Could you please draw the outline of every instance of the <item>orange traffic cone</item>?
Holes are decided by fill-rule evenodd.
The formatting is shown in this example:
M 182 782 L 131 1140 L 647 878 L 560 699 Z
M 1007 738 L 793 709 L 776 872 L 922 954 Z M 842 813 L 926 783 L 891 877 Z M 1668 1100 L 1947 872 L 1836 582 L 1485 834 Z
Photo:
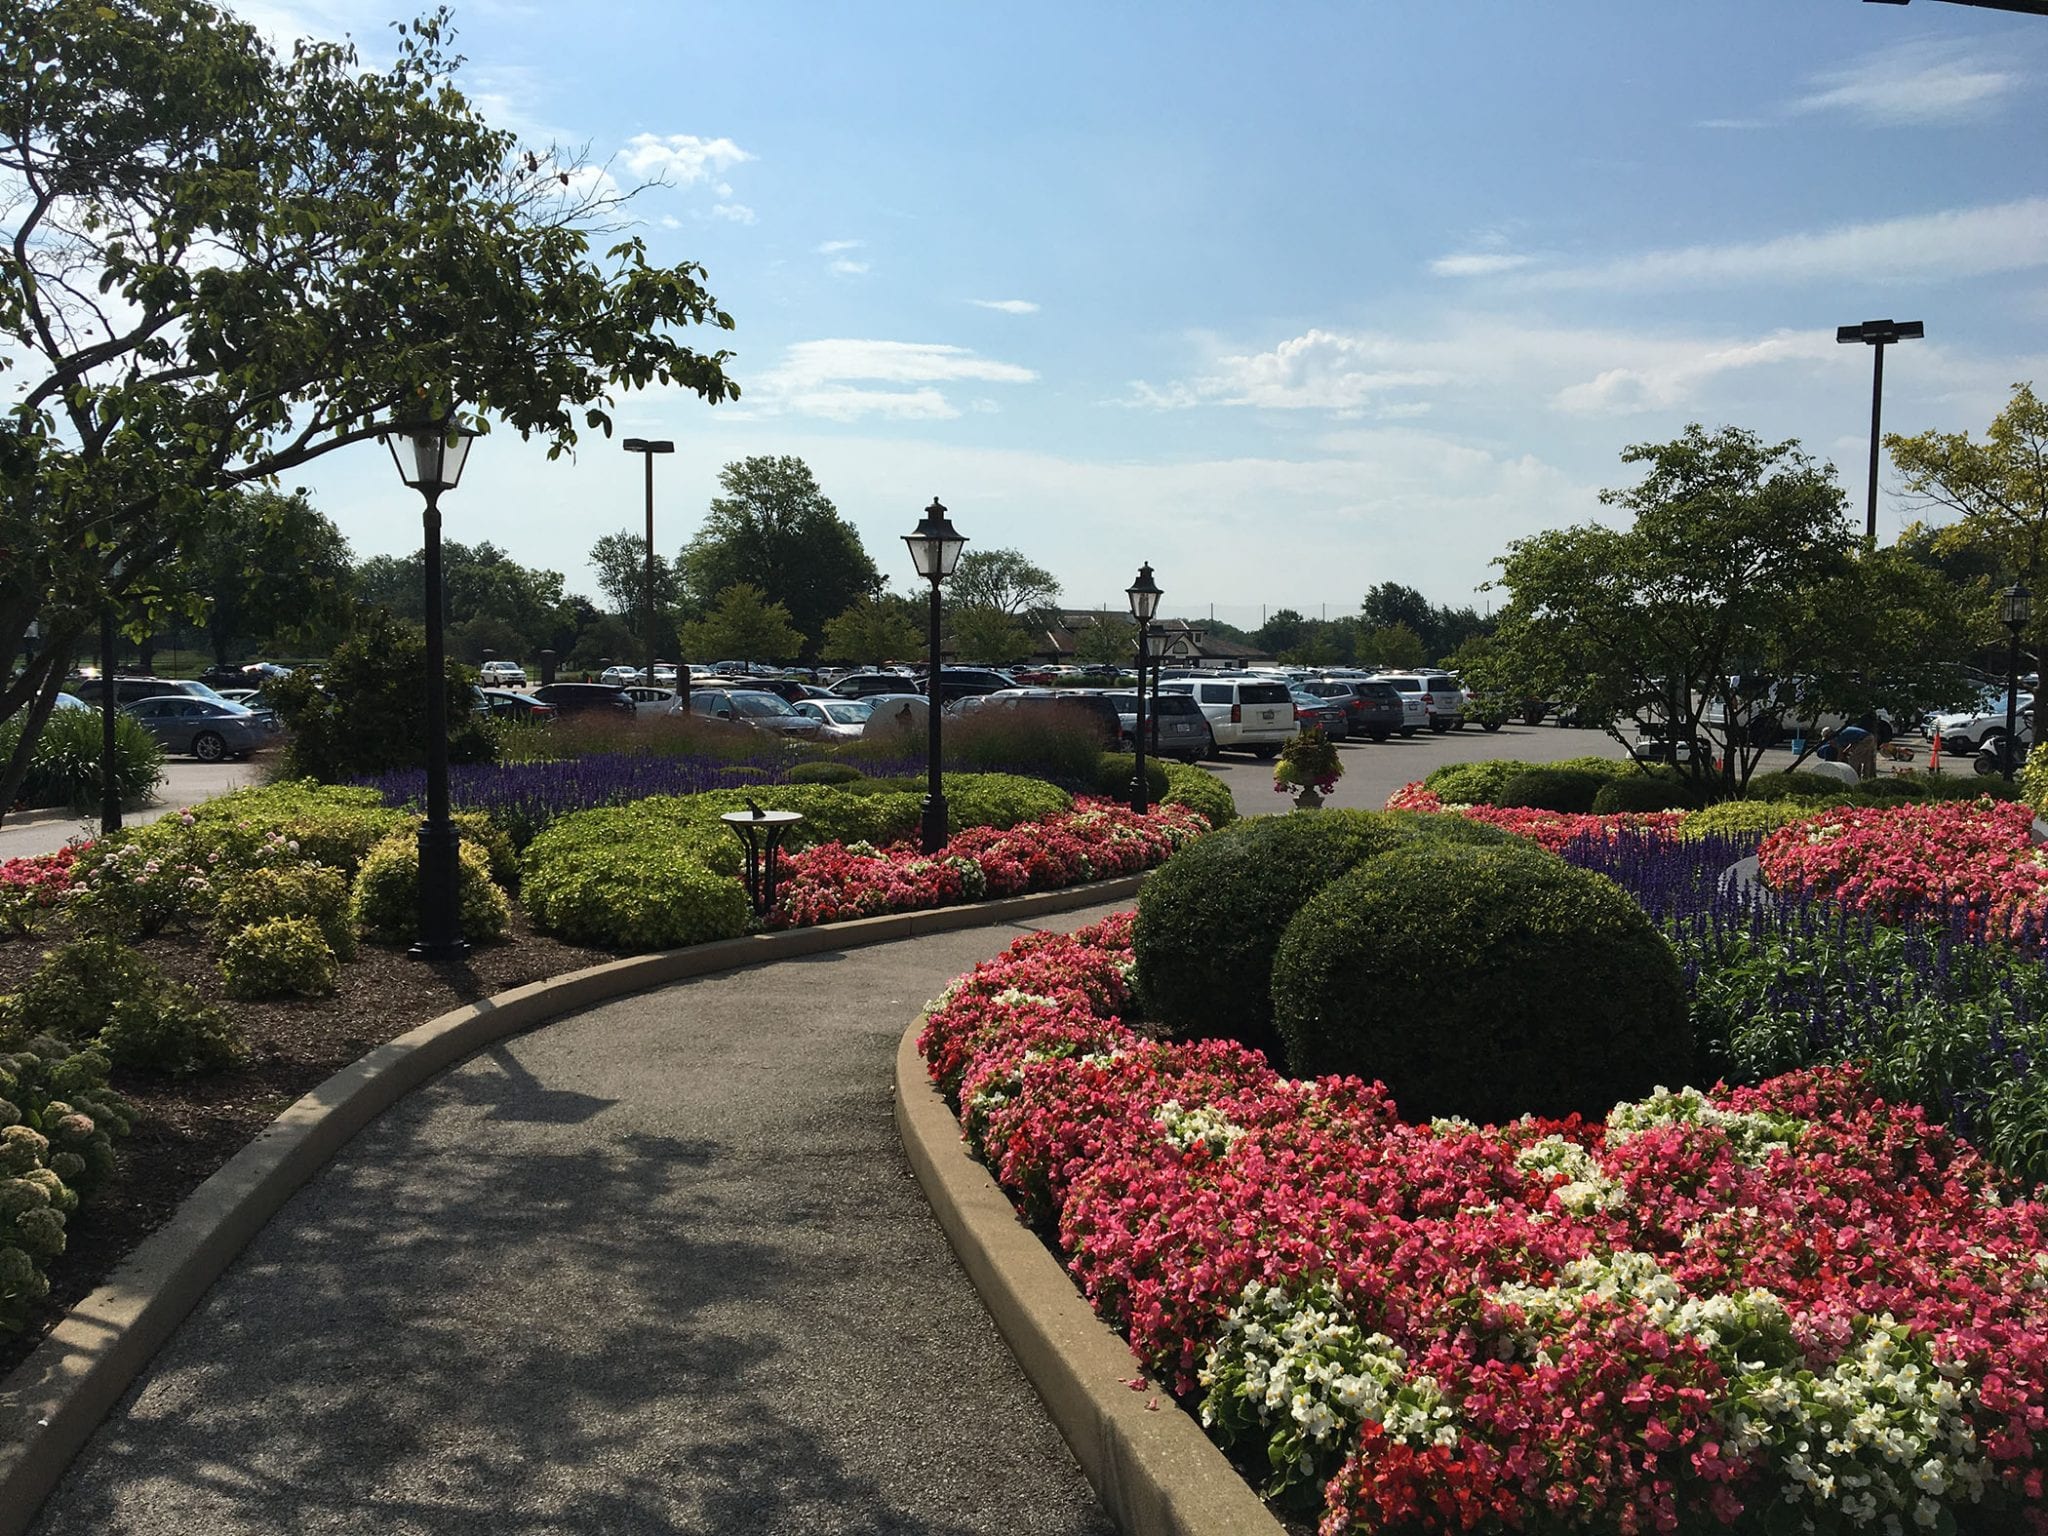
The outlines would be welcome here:
M 1940 773 L 1941 739 L 1938 731 L 1932 734 L 1930 753 L 1928 761 L 1928 770 L 1930 774 Z

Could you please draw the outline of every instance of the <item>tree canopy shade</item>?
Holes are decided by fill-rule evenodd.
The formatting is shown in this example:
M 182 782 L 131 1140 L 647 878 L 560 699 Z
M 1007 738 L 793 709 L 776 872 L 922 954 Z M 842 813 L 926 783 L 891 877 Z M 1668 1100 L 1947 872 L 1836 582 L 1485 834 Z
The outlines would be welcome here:
M 786 610 L 786 618 L 801 633 L 803 650 L 813 651 L 828 621 L 881 587 L 881 579 L 856 530 L 842 519 L 801 458 L 757 456 L 726 465 L 719 475 L 724 494 L 712 500 L 701 532 L 685 547 L 679 560 L 684 611 L 702 616 L 733 586 L 757 586 Z
M 878 597 L 863 596 L 826 624 L 819 658 L 825 661 L 872 665 L 922 655 L 926 640 L 918 625 L 919 605 L 915 600 L 885 594 Z
M 723 371 L 726 352 L 698 352 L 679 334 L 691 327 L 732 328 L 691 265 L 651 266 L 640 239 L 622 238 L 596 260 L 590 242 L 616 203 L 567 166 L 487 127 L 458 88 L 446 10 L 398 27 L 395 62 L 382 71 L 363 70 L 350 46 L 307 42 L 282 59 L 246 24 L 204 0 L 12 0 L 0 9 L 0 288 L 0 368 L 9 369 L 0 468 L 0 653 L 14 654 L 38 616 L 51 643 L 0 695 L 0 721 L 31 704 L 46 713 L 58 662 L 108 598 L 152 589 L 146 579 L 216 510 L 221 496 L 402 424 L 470 411 L 566 450 L 583 427 L 608 430 L 612 391 L 660 382 L 718 401 L 738 393 Z
M 1000 609 L 986 606 L 955 607 L 946 616 L 946 628 L 953 654 L 960 661 L 1002 666 L 1026 657 L 1031 649 L 1031 635 L 1017 619 Z
M 1799 714 L 1917 709 L 1955 685 L 1946 663 L 1964 642 L 1966 624 L 1952 588 L 1928 568 L 1895 550 L 1864 551 L 1830 466 L 1814 464 L 1793 441 L 1771 445 L 1738 428 L 1707 432 L 1694 424 L 1675 442 L 1631 446 L 1622 461 L 1647 466 L 1639 485 L 1602 493 L 1602 500 L 1634 515 L 1627 529 L 1587 523 L 1517 541 L 1497 563 L 1509 596 L 1490 655 L 1488 686 L 1509 694 L 1553 698 L 1599 721 L 1632 720 L 1641 730 L 1705 742 L 1712 750 L 1692 755 L 1687 770 L 1703 793 L 1745 785 L 1762 752 L 1745 729 L 1774 683 L 1797 684 Z M 1732 725 L 1707 725 L 1710 704 Z
M 207 520 L 188 551 L 166 575 L 167 584 L 189 588 L 205 600 L 204 620 L 216 661 L 225 666 L 238 640 L 265 645 L 310 638 L 320 628 L 345 628 L 355 580 L 347 542 L 333 522 L 310 505 L 302 491 L 289 496 L 264 488 L 233 493 Z

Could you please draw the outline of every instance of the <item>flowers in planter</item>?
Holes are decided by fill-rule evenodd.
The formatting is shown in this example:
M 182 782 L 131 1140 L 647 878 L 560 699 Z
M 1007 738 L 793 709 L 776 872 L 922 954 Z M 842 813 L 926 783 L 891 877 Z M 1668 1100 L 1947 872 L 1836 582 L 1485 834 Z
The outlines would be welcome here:
M 962 1107 L 967 1138 L 1027 1217 L 1050 1231 L 1093 1305 L 1273 1493 L 1322 1499 L 1322 1530 L 1861 1531 L 1980 1529 L 2048 1533 L 2048 1208 L 1998 1177 L 1968 1146 L 1840 1067 L 1796 1072 L 1748 1089 L 1662 1091 L 1596 1121 L 1403 1124 L 1378 1088 L 1347 1077 L 1291 1082 L 1233 1043 L 1160 1044 L 1126 1026 L 1130 923 L 1123 917 L 1073 935 L 1035 935 L 956 982 L 930 1007 L 920 1042 L 934 1078 Z
M 1312 727 L 1298 733 L 1281 751 L 1274 768 L 1274 788 L 1279 793 L 1296 794 L 1305 789 L 1313 789 L 1319 794 L 1331 794 L 1344 770 L 1335 748 L 1320 728 Z

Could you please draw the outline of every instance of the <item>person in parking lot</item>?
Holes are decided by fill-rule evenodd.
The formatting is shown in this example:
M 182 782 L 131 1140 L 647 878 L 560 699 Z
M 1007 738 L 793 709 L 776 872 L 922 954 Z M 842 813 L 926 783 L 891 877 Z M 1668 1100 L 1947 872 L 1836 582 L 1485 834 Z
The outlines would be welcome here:
M 1860 723 L 1852 723 L 1824 733 L 1822 743 L 1815 755 L 1825 761 L 1839 761 L 1854 769 L 1861 780 L 1875 778 L 1877 739 L 1873 732 Z

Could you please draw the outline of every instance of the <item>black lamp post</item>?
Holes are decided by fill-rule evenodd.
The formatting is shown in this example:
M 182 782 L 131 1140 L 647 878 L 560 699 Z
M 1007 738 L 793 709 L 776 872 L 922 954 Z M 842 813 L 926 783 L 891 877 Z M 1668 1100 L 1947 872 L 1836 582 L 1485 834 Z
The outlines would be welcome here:
M 669 454 L 675 451 L 674 441 L 627 438 L 623 444 L 625 451 L 643 454 L 645 469 L 645 558 L 644 591 L 646 635 L 646 681 L 649 687 L 655 686 L 656 643 L 656 608 L 653 457 L 658 454 Z M 678 690 L 682 709 L 687 712 L 689 704 L 688 669 L 678 657 Z
M 426 644 L 427 815 L 419 830 L 419 894 L 418 939 L 408 952 L 416 959 L 439 960 L 457 957 L 469 948 L 461 933 L 459 910 L 459 832 L 449 816 L 447 694 L 443 609 L 440 494 L 457 486 L 474 431 L 443 421 L 410 427 L 383 437 L 404 482 L 423 495 Z
M 2008 690 L 2004 747 L 2001 754 L 2004 778 L 2009 782 L 2013 779 L 2018 753 L 2017 718 L 2017 693 L 2021 634 L 2031 620 L 2031 592 L 2023 582 L 2000 591 L 1998 617 L 2009 633 Z
M 935 498 L 912 534 L 903 537 L 919 575 L 929 581 L 928 770 L 928 791 L 923 806 L 921 844 L 925 853 L 935 853 L 944 847 L 947 836 L 947 817 L 941 775 L 941 717 L 943 701 L 940 586 L 953 573 L 966 540 L 954 529 L 946 515 L 947 509 Z
M 1919 321 L 1899 322 L 1886 319 L 1868 321 L 1852 326 L 1838 326 L 1837 339 L 1840 344 L 1860 343 L 1872 346 L 1874 354 L 1874 370 L 1868 476 L 1866 540 L 1874 546 L 1876 539 L 1876 510 L 1884 349 L 1886 345 L 1907 339 L 1924 338 L 1924 323 Z
M 102 732 L 101 751 L 102 792 L 101 831 L 104 836 L 122 829 L 122 809 L 117 770 L 116 698 L 115 667 L 116 628 L 113 604 L 115 599 L 109 593 L 102 606 L 100 643 Z M 121 571 L 117 565 L 109 574 L 110 581 L 118 580 Z
M 1131 803 L 1133 811 L 1143 815 L 1149 808 L 1149 784 L 1147 780 L 1145 755 L 1147 666 L 1149 647 L 1149 624 L 1156 614 L 1162 593 L 1156 583 L 1149 563 L 1144 563 L 1131 587 L 1127 589 L 1130 610 L 1137 622 L 1137 711 L 1134 725 L 1135 767 Z

